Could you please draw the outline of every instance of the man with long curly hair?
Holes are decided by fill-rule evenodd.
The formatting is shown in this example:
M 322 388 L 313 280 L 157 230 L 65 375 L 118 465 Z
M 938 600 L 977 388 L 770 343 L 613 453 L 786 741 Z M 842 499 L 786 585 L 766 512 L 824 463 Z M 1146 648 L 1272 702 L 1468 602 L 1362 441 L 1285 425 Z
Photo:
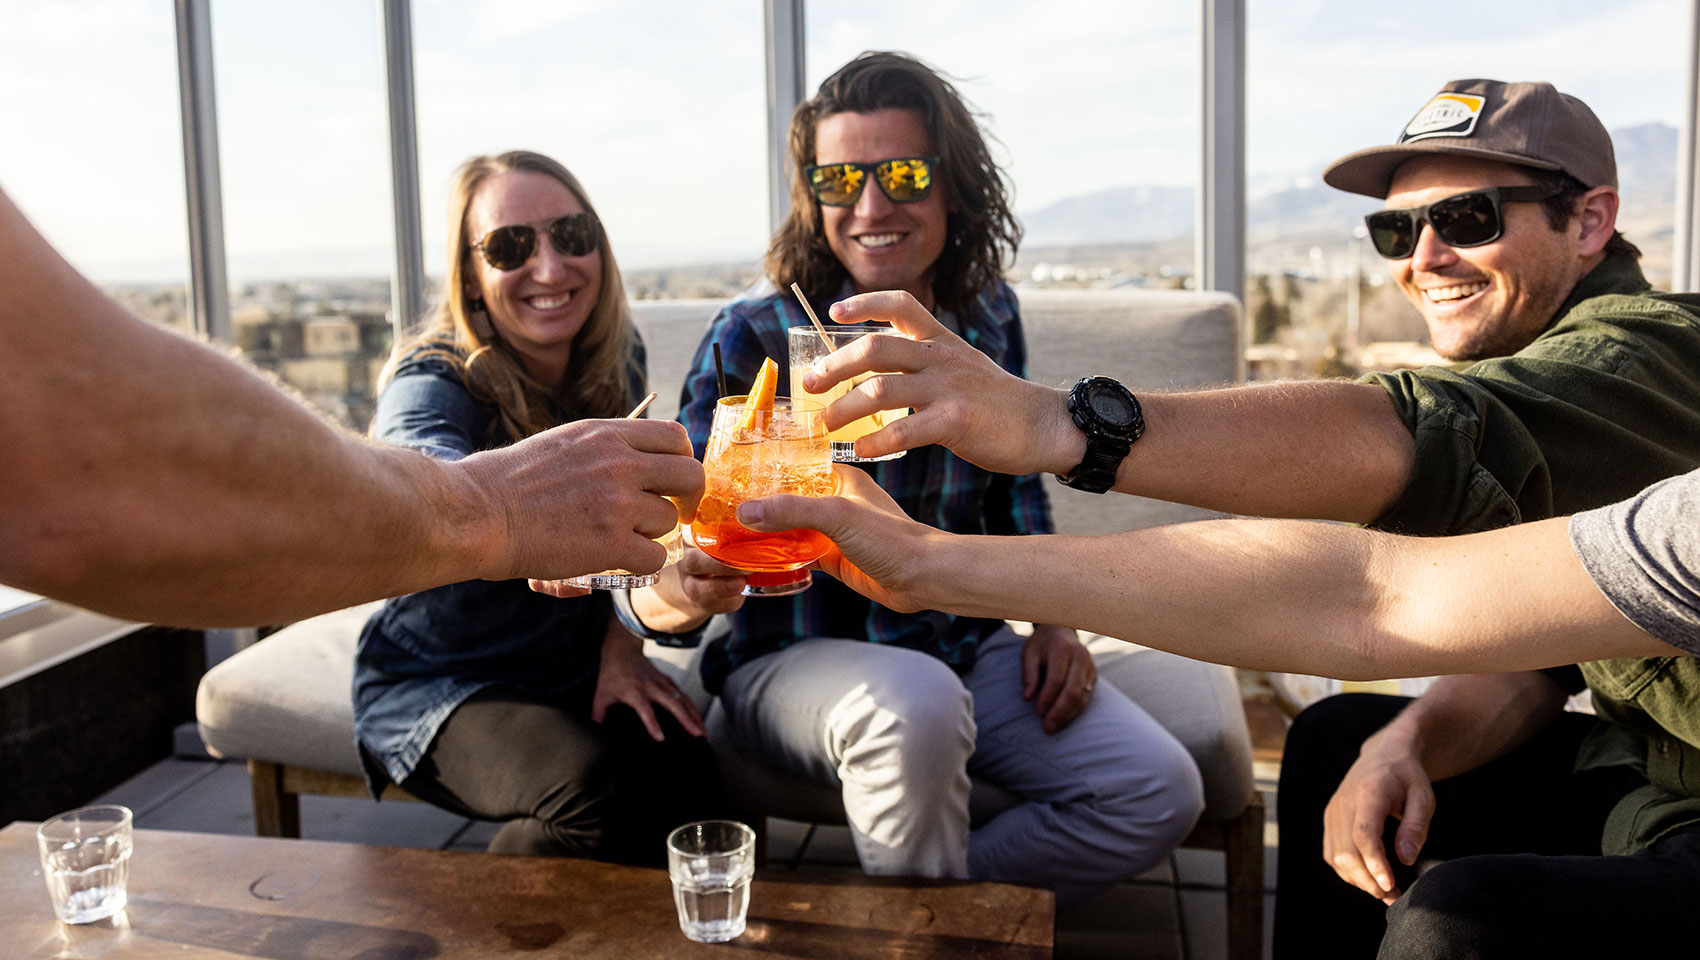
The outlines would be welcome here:
M 1025 639 L 1002 620 L 892 611 L 822 576 L 802 594 L 743 601 L 744 577 L 694 551 L 633 603 L 649 626 L 673 631 L 698 627 L 713 613 L 731 613 L 730 635 L 704 651 L 704 685 L 718 696 L 739 750 L 763 764 L 840 788 L 857 854 L 869 873 L 980 878 L 1050 885 L 1067 905 L 1159 862 L 1189 832 L 1203 805 L 1199 773 L 1183 746 L 1119 691 L 1097 684 L 1093 661 L 1071 627 L 1041 624 Z M 713 318 L 684 386 L 680 414 L 701 454 L 718 394 L 712 346 L 719 344 L 729 392 L 744 392 L 766 356 L 787 365 L 787 328 L 809 322 L 789 288 L 796 282 L 817 310 L 859 292 L 905 289 L 1003 368 L 1021 376 L 1027 355 L 1016 297 L 1000 275 L 1020 238 L 1003 177 L 970 110 L 951 84 L 924 63 L 903 54 L 870 52 L 839 69 L 793 115 L 789 139 L 792 209 L 766 256 L 766 280 Z M 909 511 L 940 528 L 962 533 L 1041 534 L 1054 532 L 1040 477 L 989 474 L 936 445 L 888 462 L 861 465 Z M 984 823 L 970 826 L 970 777 L 997 785 L 1025 801 Z

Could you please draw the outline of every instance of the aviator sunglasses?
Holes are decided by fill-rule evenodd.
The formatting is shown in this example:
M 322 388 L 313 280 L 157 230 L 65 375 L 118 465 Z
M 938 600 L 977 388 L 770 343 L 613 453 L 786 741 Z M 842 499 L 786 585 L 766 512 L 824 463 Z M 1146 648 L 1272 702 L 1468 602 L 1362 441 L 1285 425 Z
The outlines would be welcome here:
M 535 249 L 539 227 L 547 234 L 554 249 L 563 256 L 584 256 L 596 250 L 600 237 L 600 223 L 591 213 L 581 212 L 563 216 L 537 225 L 519 224 L 496 228 L 469 246 L 480 251 L 491 268 L 503 271 L 515 270 L 527 263 Z
M 804 173 L 816 199 L 822 205 L 840 207 L 853 206 L 861 195 L 870 173 L 886 196 L 894 203 L 913 203 L 927 198 L 933 184 L 933 167 L 939 162 L 937 157 L 892 158 L 872 164 L 848 162 L 805 166 Z
M 1559 189 L 1537 186 L 1516 186 L 1512 187 L 1493 187 L 1457 194 L 1417 207 L 1379 211 L 1365 216 L 1365 223 L 1376 251 L 1384 258 L 1398 260 L 1410 257 L 1416 246 L 1421 224 L 1426 221 L 1441 241 L 1453 248 L 1467 248 L 1485 245 L 1500 238 L 1504 232 L 1503 202 L 1537 202 L 1559 194 Z

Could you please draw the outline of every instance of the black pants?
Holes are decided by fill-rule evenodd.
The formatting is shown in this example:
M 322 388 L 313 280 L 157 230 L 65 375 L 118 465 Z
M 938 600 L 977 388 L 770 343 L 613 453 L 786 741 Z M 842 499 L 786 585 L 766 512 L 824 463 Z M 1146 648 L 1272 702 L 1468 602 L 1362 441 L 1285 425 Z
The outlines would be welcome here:
M 629 708 L 615 705 L 600 725 L 589 720 L 589 702 L 547 702 L 505 688 L 491 688 L 474 695 L 454 710 L 403 787 L 425 800 L 471 818 L 506 822 L 489 846 L 491 852 L 541 856 L 573 856 L 635 864 L 665 863 L 665 834 L 683 822 L 727 816 L 717 765 L 706 741 L 687 734 L 665 710 L 656 710 L 666 736 L 660 743 L 653 740 Z
M 1391 909 L 1339 878 L 1322 857 L 1323 809 L 1366 740 L 1409 702 L 1404 698 L 1355 694 L 1330 697 L 1301 714 L 1288 734 L 1277 797 L 1280 842 L 1274 947 L 1277 960 L 1326 957 L 1387 958 L 1630 956 L 1672 942 L 1692 944 L 1695 911 L 1700 905 L 1700 830 L 1678 834 L 1630 857 L 1599 856 L 1603 820 L 1617 800 L 1644 780 L 1622 768 L 1573 774 L 1577 748 L 1597 719 L 1565 713 L 1523 746 L 1479 769 L 1434 784 L 1437 810 L 1416 869 L 1389 858 L 1403 895 Z M 1397 821 L 1390 818 L 1385 838 L 1389 851 Z

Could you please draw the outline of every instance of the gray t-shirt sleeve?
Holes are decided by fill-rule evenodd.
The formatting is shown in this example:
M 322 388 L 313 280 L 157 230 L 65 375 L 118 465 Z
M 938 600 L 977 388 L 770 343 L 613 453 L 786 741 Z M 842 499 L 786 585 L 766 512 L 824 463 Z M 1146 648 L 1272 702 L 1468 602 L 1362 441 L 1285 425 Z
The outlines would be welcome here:
M 1629 500 L 1575 515 L 1569 525 L 1571 542 L 1592 580 L 1620 612 L 1651 636 L 1693 654 L 1700 654 L 1700 469 L 1653 484 Z

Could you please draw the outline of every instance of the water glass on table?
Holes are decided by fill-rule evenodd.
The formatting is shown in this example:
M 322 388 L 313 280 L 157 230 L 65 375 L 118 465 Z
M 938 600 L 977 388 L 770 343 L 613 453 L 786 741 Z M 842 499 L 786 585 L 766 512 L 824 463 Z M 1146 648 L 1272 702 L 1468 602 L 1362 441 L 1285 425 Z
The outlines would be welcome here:
M 820 394 L 808 393 L 802 386 L 803 375 L 817 369 L 825 357 L 864 336 L 902 336 L 894 329 L 886 326 L 864 325 L 822 327 L 810 326 L 793 326 L 789 330 L 789 355 L 792 398 L 805 397 L 827 405 L 846 394 L 855 386 L 879 374 L 864 373 L 842 382 Z M 838 462 L 868 462 L 890 460 L 904 456 L 906 450 L 875 457 L 860 457 L 855 452 L 855 441 L 907 415 L 907 409 L 878 411 L 831 431 L 829 437 L 833 461 Z
M 678 827 L 667 838 L 668 865 L 681 929 L 690 940 L 712 943 L 729 941 L 745 931 L 751 879 L 754 871 L 754 830 L 736 821 L 703 821 Z
M 81 808 L 55 816 L 38 826 L 37 835 L 41 866 L 56 915 L 67 924 L 82 924 L 104 919 L 122 911 L 127 903 L 128 868 L 133 846 L 132 811 L 119 805 L 99 805 Z

